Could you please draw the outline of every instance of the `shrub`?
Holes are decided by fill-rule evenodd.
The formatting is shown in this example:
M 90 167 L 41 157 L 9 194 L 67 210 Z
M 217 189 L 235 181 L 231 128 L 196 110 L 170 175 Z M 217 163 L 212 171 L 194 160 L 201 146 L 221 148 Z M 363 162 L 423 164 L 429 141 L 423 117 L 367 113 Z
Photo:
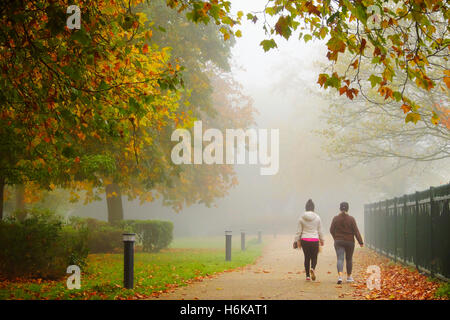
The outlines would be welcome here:
M 142 244 L 144 252 L 157 252 L 164 248 L 168 247 L 173 238 L 173 223 L 168 221 L 150 220 L 137 220 L 133 221 L 130 221 L 126 223 L 137 235 L 138 239 Z
M 34 209 L 21 220 L 12 217 L 0 222 L 0 272 L 3 277 L 8 278 L 22 277 L 29 278 L 57 279 L 65 275 L 67 267 L 73 263 L 81 267 L 84 266 L 87 255 L 87 232 L 83 229 L 75 230 L 75 229 L 64 225 L 60 217 L 47 210 Z
M 88 246 L 90 253 L 109 253 L 114 252 L 122 248 L 122 235 L 123 231 L 121 227 L 116 226 L 112 225 L 107 222 L 98 220 L 91 218 L 87 218 L 71 217 L 70 221 L 71 225 L 77 228 L 87 228 Z

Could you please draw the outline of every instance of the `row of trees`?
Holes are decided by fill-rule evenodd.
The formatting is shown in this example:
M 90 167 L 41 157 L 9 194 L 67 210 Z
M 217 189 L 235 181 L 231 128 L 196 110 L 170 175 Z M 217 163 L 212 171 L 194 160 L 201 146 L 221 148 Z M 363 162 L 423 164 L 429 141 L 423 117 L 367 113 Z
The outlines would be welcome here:
M 73 201 L 82 193 L 87 201 L 98 198 L 99 193 L 106 192 L 109 222 L 123 220 L 122 195 L 148 202 L 161 194 L 165 204 L 179 210 L 186 204 L 201 202 L 209 205 L 237 183 L 232 166 L 175 167 L 170 160 L 170 133 L 178 127 L 190 127 L 194 120 L 200 118 L 208 125 L 221 128 L 237 125 L 245 127 L 253 122 L 251 103 L 228 75 L 230 48 L 234 41 L 222 42 L 220 28 L 214 25 L 197 25 L 170 8 L 162 1 L 122 1 L 112 2 L 84 1 L 79 4 L 82 18 L 81 30 L 69 30 L 65 25 L 67 1 L 21 1 L 0 4 L 0 15 L 3 27 L 0 34 L 1 105 L 0 122 L 0 191 L 4 192 L 6 186 L 15 186 L 16 209 L 24 209 L 24 203 L 40 199 L 31 190 L 71 189 Z M 3 214 L 3 202 L 0 202 L 0 218 Z M 217 90 L 213 91 L 213 83 L 220 83 Z
M 80 2 L 82 25 L 80 30 L 70 30 L 65 26 L 67 1 L 22 0 L 0 4 L 1 29 L 0 34 L 0 155 L 0 199 L 2 203 L 5 186 L 18 186 L 16 199 L 22 199 L 23 185 L 31 184 L 46 189 L 63 188 L 86 191 L 87 200 L 95 198 L 97 193 L 106 191 L 111 221 L 122 219 L 121 194 L 146 201 L 163 194 L 165 203 L 179 210 L 183 205 L 202 201 L 209 204 L 236 182 L 230 166 L 176 167 L 169 160 L 169 134 L 175 127 L 189 127 L 197 117 L 214 126 L 239 124 L 244 127 L 252 122 L 251 108 L 234 83 L 224 75 L 228 67 L 229 49 L 235 38 L 242 34 L 238 27 L 244 18 L 254 22 L 262 21 L 267 38 L 260 43 L 265 51 L 276 48 L 276 35 L 289 39 L 298 29 L 305 42 L 314 39 L 327 39 L 329 68 L 317 78 L 323 88 L 334 88 L 351 100 L 357 97 L 383 108 L 387 105 L 392 106 L 389 121 L 403 111 L 406 122 L 416 123 L 426 115 L 446 136 L 448 128 L 448 108 L 445 103 L 429 108 L 423 107 L 429 93 L 439 89 L 446 102 L 450 86 L 449 55 L 449 4 L 442 0 L 360 0 L 356 1 L 340 0 L 269 0 L 261 12 L 231 14 L 231 3 L 224 0 L 115 1 L 109 2 L 85 0 Z M 213 108 L 212 81 L 222 84 L 221 107 Z M 414 132 L 403 136 L 409 143 L 415 139 Z M 0 204 L 0 218 L 3 213 L 3 203 Z

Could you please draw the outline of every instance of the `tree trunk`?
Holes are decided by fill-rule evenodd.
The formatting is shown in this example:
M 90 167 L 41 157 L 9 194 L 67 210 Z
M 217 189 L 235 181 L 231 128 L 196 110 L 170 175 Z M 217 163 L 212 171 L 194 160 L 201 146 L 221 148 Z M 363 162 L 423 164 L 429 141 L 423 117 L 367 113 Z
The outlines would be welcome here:
M 17 184 L 15 190 L 15 201 L 15 211 L 18 219 L 21 220 L 25 219 L 26 214 L 25 201 L 25 186 L 22 184 Z
M 4 191 L 5 183 L 4 185 L 5 180 L 4 177 L 0 177 L 0 220 L 4 219 L 3 218 L 3 214 L 4 200 Z
M 123 220 L 123 209 L 121 193 L 120 188 L 117 184 L 113 183 L 106 186 L 106 195 L 108 214 L 108 223 L 115 223 L 119 222 Z

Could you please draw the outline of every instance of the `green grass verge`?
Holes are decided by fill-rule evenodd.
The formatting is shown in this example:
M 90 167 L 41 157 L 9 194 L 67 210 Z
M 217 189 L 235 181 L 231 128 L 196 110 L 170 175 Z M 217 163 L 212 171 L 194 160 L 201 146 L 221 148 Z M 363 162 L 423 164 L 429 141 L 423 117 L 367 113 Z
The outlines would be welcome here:
M 42 280 L 4 281 L 0 282 L 0 299 L 98 299 L 143 298 L 158 294 L 176 286 L 183 286 L 197 279 L 217 273 L 243 266 L 254 262 L 261 254 L 262 246 L 250 239 L 247 249 L 243 253 L 240 249 L 240 243 L 233 242 L 232 261 L 225 261 L 224 246 L 224 236 L 221 242 L 218 236 L 217 238 L 189 238 L 175 239 L 170 248 L 157 253 L 135 253 L 135 287 L 132 291 L 122 288 L 123 282 L 123 254 L 95 254 L 89 255 L 86 269 L 82 270 L 81 283 L 81 289 L 67 290 L 66 285 L 66 278 L 59 281 L 46 281 Z
M 436 290 L 435 295 L 440 298 L 450 299 L 450 283 L 446 282 L 443 282 L 440 287 Z

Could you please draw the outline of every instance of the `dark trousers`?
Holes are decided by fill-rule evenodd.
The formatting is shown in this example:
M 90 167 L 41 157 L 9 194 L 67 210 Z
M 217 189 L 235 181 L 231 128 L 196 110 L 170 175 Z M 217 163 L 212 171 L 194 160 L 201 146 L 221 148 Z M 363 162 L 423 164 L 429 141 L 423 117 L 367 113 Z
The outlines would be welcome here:
M 301 240 L 301 243 L 302 249 L 304 253 L 304 264 L 306 275 L 306 276 L 310 277 L 310 268 L 315 269 L 317 262 L 317 258 L 319 250 L 319 241 L 307 241 Z
M 335 240 L 334 245 L 336 251 L 337 257 L 337 268 L 338 272 L 343 272 L 344 256 L 345 253 L 345 256 L 347 275 L 351 275 L 352 271 L 352 258 L 354 250 L 355 245 L 353 241 L 339 240 Z

